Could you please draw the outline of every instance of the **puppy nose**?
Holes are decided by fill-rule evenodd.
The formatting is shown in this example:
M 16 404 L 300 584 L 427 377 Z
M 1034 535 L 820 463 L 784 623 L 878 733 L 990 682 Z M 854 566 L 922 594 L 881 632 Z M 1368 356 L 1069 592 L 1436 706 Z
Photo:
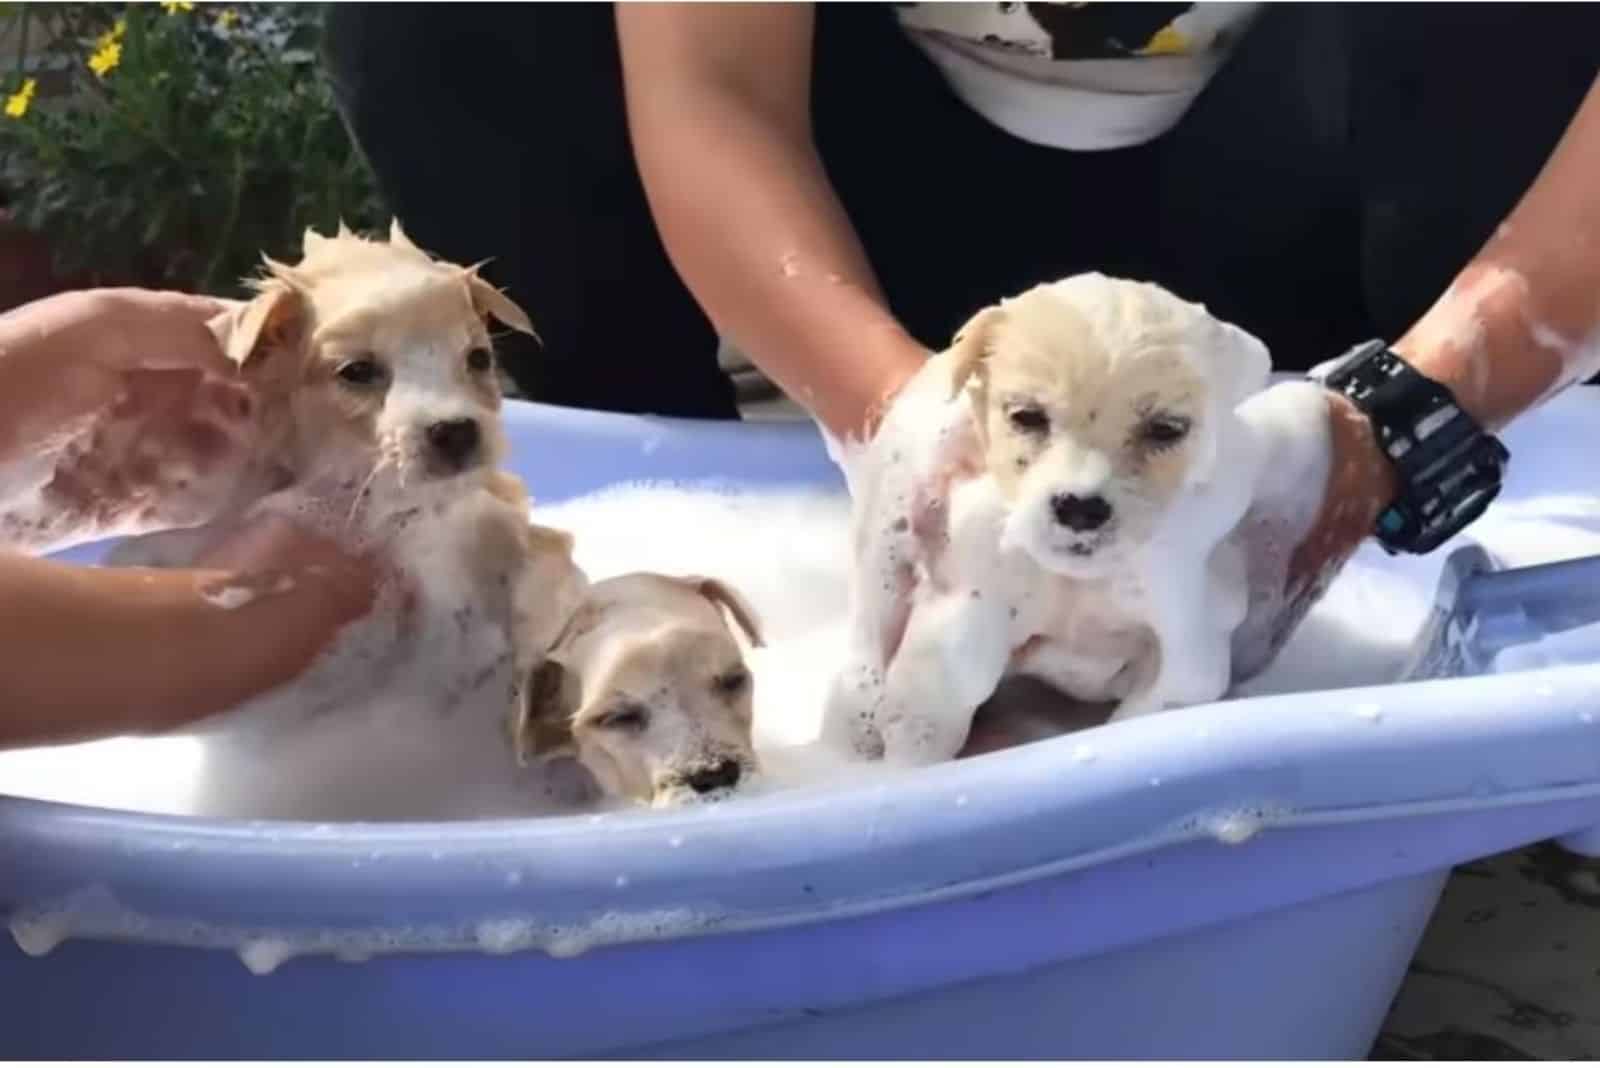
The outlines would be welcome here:
M 698 770 L 688 776 L 687 783 L 696 793 L 705 794 L 718 789 L 731 788 L 738 783 L 741 773 L 740 763 L 728 758 L 715 765 Z
M 426 435 L 430 444 L 441 457 L 453 465 L 459 467 L 463 466 L 476 454 L 480 441 L 480 427 L 474 419 L 461 418 L 436 422 L 427 427 Z
M 1066 494 L 1054 496 L 1051 500 L 1051 507 L 1056 521 L 1071 530 L 1078 532 L 1092 531 L 1104 525 L 1112 515 L 1112 508 L 1103 496 L 1080 497 L 1075 495 Z

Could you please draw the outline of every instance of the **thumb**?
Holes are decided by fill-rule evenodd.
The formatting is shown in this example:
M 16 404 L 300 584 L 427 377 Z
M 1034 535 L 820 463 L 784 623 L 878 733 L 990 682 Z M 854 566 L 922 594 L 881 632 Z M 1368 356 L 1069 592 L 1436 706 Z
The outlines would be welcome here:
M 214 374 L 231 374 L 235 368 L 224 356 L 217 337 L 208 324 L 240 303 L 174 291 L 148 291 L 124 289 L 107 291 L 104 295 L 109 304 L 111 321 L 124 332 L 123 342 L 114 349 L 129 368 L 161 370 L 198 369 Z

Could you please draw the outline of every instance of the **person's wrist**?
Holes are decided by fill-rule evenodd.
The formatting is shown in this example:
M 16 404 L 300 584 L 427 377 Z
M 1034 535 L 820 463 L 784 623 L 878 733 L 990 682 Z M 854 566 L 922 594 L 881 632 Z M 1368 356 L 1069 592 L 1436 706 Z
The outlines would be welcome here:
M 1331 464 L 1323 501 L 1314 525 L 1291 559 L 1289 579 L 1291 587 L 1313 579 L 1330 565 L 1340 564 L 1374 529 L 1379 514 L 1397 497 L 1400 488 L 1392 465 L 1382 449 L 1369 417 L 1342 395 L 1328 390 L 1326 396 Z
M 341 625 L 369 610 L 377 577 L 373 562 L 366 556 L 351 553 L 319 533 L 306 530 L 282 515 L 268 514 L 243 524 L 205 552 L 197 562 L 221 577 L 212 584 L 239 589 L 250 597 L 301 594 L 299 599 L 316 618 L 332 619 Z
M 356 569 L 309 565 L 293 569 L 244 571 L 206 569 L 189 573 L 187 589 L 168 593 L 175 606 L 159 646 L 178 654 L 159 674 L 170 680 L 165 697 L 145 713 L 138 730 L 163 730 L 218 713 L 288 683 L 308 670 L 345 626 L 371 609 L 371 590 Z
M 902 331 L 897 332 L 879 362 L 879 370 L 875 379 L 875 396 L 859 419 L 859 436 L 862 441 L 871 441 L 875 436 L 883 420 L 907 385 L 925 365 L 931 353 Z
M 1333 452 L 1337 466 L 1329 477 L 1333 485 L 1362 501 L 1366 524 L 1370 527 L 1378 515 L 1398 495 L 1400 487 L 1394 467 L 1380 445 L 1375 428 L 1369 416 L 1343 395 L 1329 392 L 1328 396 Z

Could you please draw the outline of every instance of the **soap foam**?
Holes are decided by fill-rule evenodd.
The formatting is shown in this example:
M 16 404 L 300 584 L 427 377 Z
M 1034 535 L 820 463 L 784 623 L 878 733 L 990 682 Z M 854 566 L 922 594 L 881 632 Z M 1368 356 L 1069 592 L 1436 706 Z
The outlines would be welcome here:
M 633 570 L 716 575 L 742 591 L 762 618 L 769 646 L 748 652 L 755 685 L 755 735 L 763 767 L 748 792 L 889 775 L 885 768 L 841 762 L 817 743 L 824 695 L 845 648 L 850 504 L 842 494 L 807 490 L 728 492 L 657 485 L 623 485 L 589 497 L 535 509 L 536 520 L 574 533 L 577 559 L 593 580 Z M 1235 691 L 1242 696 L 1380 684 L 1395 680 L 1429 608 L 1448 547 L 1425 558 L 1389 557 L 1370 544 L 1357 553 L 1268 670 Z M 149 811 L 215 813 L 190 796 L 196 769 L 195 741 L 181 738 L 125 739 L 0 754 L 0 792 Z M 1515 481 L 1470 533 L 1510 567 L 1600 552 L 1600 507 L 1578 471 L 1516 440 L 1523 489 Z M 569 811 L 577 791 L 534 797 L 533 777 L 486 785 L 459 781 L 466 776 L 435 752 L 433 780 L 408 803 L 436 805 L 436 818 L 467 818 Z M 283 776 L 286 795 L 329 776 L 350 751 L 322 753 L 310 742 L 264 755 L 261 774 Z M 1592 415 L 1592 405 L 1555 403 L 1549 441 L 1566 440 Z M 425 744 L 389 734 L 382 744 L 397 747 L 409 768 L 430 758 Z M 496 699 L 490 685 L 456 715 L 483 713 L 474 703 Z M 431 813 L 401 806 L 398 788 L 393 818 L 424 818 Z M 1385 707 L 1385 718 L 1403 713 L 1403 701 Z M 363 735 L 352 716 L 351 745 Z M 486 749 L 472 760 L 494 759 Z
M 298 956 L 329 956 L 351 964 L 394 953 L 480 952 L 491 956 L 539 950 L 553 957 L 569 958 L 603 946 L 673 938 L 710 931 L 717 925 L 706 915 L 687 908 L 660 908 L 635 911 L 607 910 L 565 922 L 551 922 L 532 915 L 496 915 L 451 922 L 333 928 L 271 929 L 151 915 L 128 907 L 103 886 L 91 886 L 48 904 L 20 907 L 10 917 L 9 928 L 16 945 L 29 956 L 44 957 L 67 940 L 128 941 L 232 951 L 249 972 L 264 977 Z

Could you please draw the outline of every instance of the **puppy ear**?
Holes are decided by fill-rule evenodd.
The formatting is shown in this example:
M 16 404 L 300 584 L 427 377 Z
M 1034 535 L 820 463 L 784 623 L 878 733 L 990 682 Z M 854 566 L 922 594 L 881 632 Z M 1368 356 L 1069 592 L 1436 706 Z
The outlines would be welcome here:
M 519 764 L 526 765 L 530 760 L 545 761 L 576 756 L 577 751 L 571 723 L 581 701 L 581 689 L 577 676 L 558 660 L 551 657 L 531 672 L 524 688 L 524 696 L 511 727 L 513 745 Z
M 524 482 L 513 473 L 500 468 L 489 473 L 485 486 L 491 495 L 504 503 L 527 510 L 533 502 Z
M 1229 410 L 1266 387 L 1271 371 L 1270 353 L 1264 343 L 1248 332 L 1230 323 L 1218 320 L 1215 324 L 1214 339 L 1210 348 L 1214 379 L 1218 384 L 1219 401 Z
M 309 257 L 328 243 L 330 239 L 322 235 L 312 228 L 308 226 L 303 233 L 302 250 L 304 256 Z
M 242 369 L 249 370 L 276 350 L 298 348 L 303 332 L 304 300 L 297 290 L 279 277 L 262 282 L 257 296 L 248 302 L 238 304 L 210 320 L 207 324 L 226 357 Z
M 398 217 L 392 217 L 389 238 L 389 244 L 413 251 L 421 251 L 405 233 Z
M 569 531 L 529 523 L 527 531 L 529 542 L 536 549 L 556 552 L 570 557 L 575 547 L 575 538 Z
M 1236 410 L 1246 399 L 1265 388 L 1270 372 L 1270 356 L 1264 344 L 1248 332 L 1229 323 L 1207 316 L 1210 326 L 1195 349 L 1195 359 L 1204 363 L 1204 372 L 1210 383 L 1207 425 L 1211 428 L 1194 444 L 1188 481 L 1203 484 L 1219 474 L 1226 478 L 1227 472 L 1218 472 L 1217 464 L 1224 437 L 1239 425 Z
M 539 339 L 528 315 L 513 301 L 502 292 L 477 274 L 477 267 L 466 269 L 465 275 L 474 309 L 481 316 L 491 318 L 517 331 Z
M 951 398 L 957 397 L 988 354 L 989 336 L 1002 317 L 1004 311 L 998 306 L 990 306 L 975 314 L 955 335 L 949 350 L 953 356 L 951 372 Z
M 715 605 L 728 613 L 753 646 L 760 647 L 765 645 L 758 616 L 745 599 L 729 585 L 719 579 L 696 576 L 681 580 Z

